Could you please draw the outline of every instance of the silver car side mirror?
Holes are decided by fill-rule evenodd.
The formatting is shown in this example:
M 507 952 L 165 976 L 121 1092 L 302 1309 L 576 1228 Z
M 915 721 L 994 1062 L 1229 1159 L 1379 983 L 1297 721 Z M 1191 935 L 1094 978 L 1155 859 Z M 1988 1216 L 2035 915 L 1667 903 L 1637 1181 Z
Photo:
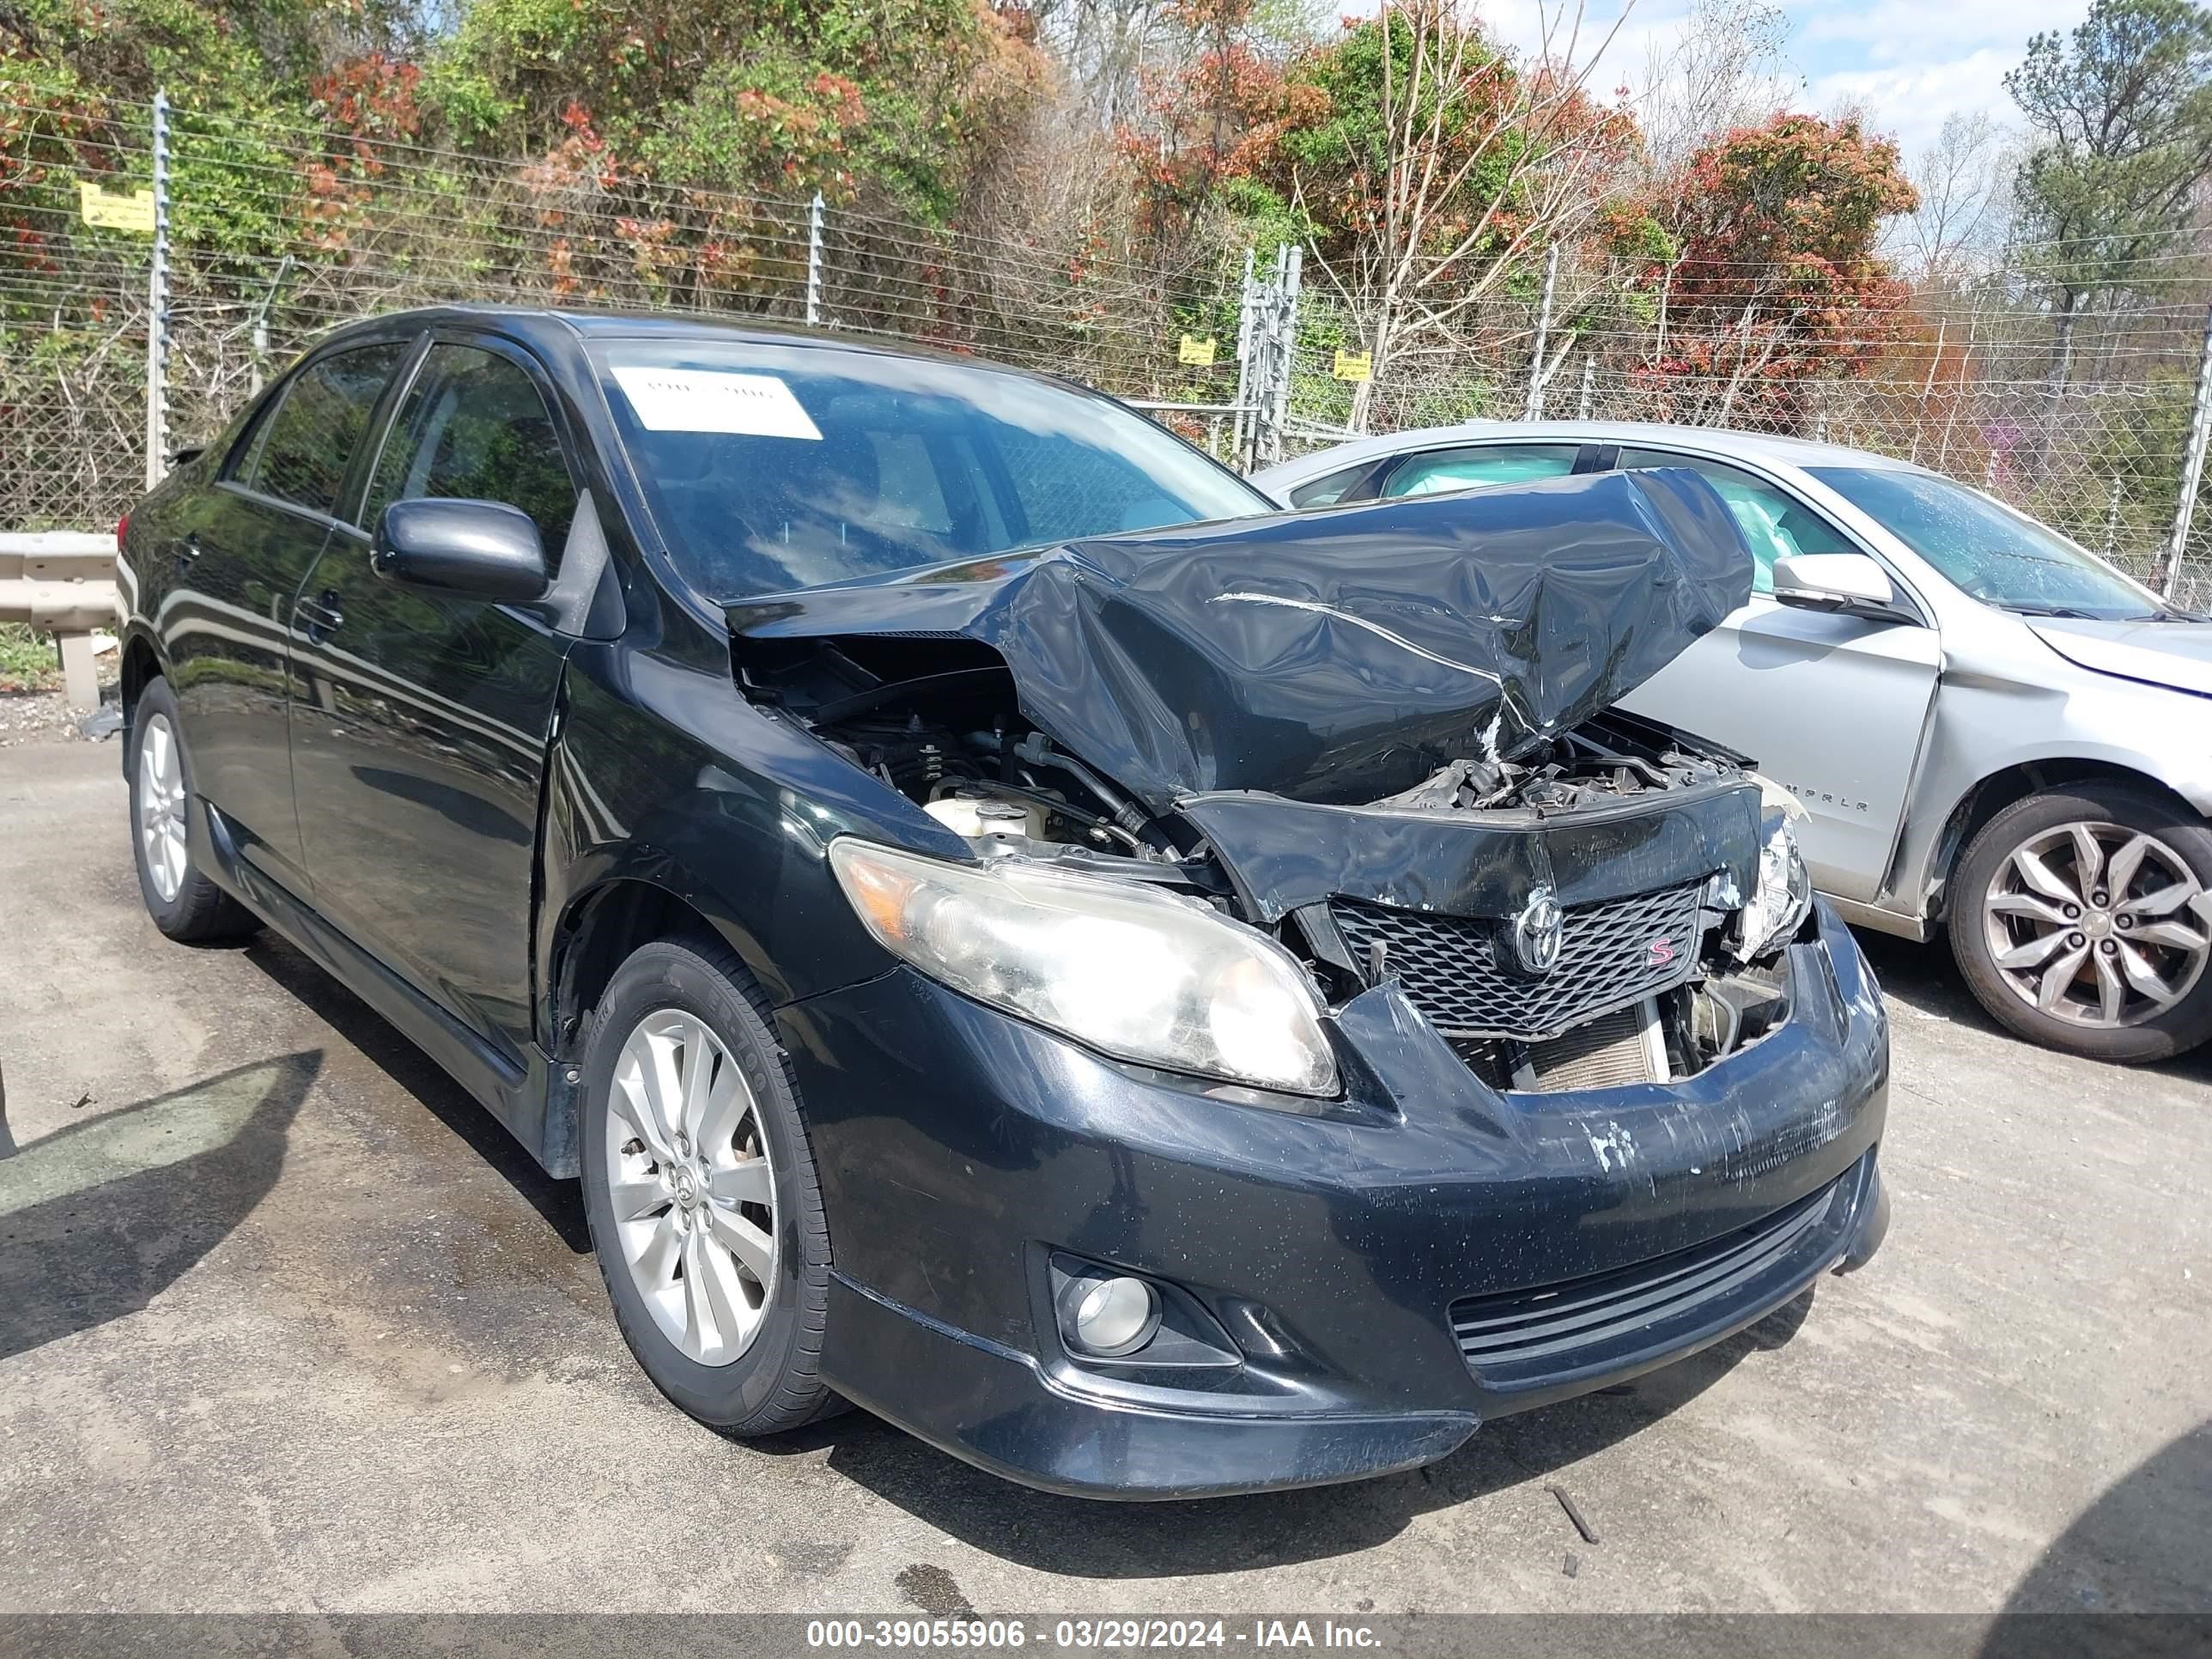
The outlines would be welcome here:
M 1898 602 L 1893 585 L 1882 568 L 1871 556 L 1857 552 L 1801 554 L 1777 559 L 1772 569 L 1773 598 L 1784 605 L 1889 621 L 1907 620 L 1907 613 Z

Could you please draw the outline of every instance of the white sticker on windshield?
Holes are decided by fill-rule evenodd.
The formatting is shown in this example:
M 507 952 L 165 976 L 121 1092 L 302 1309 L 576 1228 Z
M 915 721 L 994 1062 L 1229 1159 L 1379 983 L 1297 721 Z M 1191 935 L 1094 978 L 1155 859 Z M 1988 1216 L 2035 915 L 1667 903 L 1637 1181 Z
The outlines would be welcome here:
M 822 434 L 789 387 L 781 380 L 765 374 L 617 364 L 611 369 L 644 427 L 650 430 L 763 436 L 820 441 Z

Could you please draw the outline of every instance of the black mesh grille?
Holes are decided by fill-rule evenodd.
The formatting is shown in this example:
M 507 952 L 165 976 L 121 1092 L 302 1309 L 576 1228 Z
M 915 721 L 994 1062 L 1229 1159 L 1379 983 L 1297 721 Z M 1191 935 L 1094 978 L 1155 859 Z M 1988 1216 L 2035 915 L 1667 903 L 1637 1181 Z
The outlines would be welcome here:
M 1538 1042 L 1686 979 L 1693 969 L 1700 885 L 1692 884 L 1565 910 L 1560 957 L 1548 975 L 1533 980 L 1504 969 L 1494 957 L 1499 923 L 1338 899 L 1331 909 L 1357 960 L 1370 961 L 1376 944 L 1382 946 L 1386 971 L 1398 979 L 1407 999 L 1446 1036 L 1502 1036 Z
M 1706 1243 L 1619 1270 L 1543 1287 L 1465 1299 L 1452 1304 L 1449 1313 L 1459 1347 L 1471 1367 L 1504 1380 L 1523 1381 L 1574 1368 L 1579 1355 L 1638 1332 L 1686 1318 L 1745 1288 L 1790 1254 L 1791 1249 L 1826 1216 L 1837 1189 L 1832 1184 L 1745 1228 Z

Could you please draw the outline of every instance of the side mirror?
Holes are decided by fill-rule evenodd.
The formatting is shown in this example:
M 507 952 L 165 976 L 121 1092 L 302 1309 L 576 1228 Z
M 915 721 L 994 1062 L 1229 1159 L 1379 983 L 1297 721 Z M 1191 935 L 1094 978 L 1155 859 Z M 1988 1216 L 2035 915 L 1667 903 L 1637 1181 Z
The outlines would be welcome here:
M 544 597 L 550 582 L 538 530 L 529 516 L 512 506 L 484 500 L 414 499 L 392 503 L 380 520 L 372 548 L 371 568 L 380 577 L 409 587 L 504 604 L 528 603 Z
M 1860 552 L 1800 554 L 1777 559 L 1772 570 L 1773 598 L 1783 605 L 1887 621 L 1908 620 L 1908 612 L 1898 603 L 1895 590 L 1887 574 L 1873 558 Z

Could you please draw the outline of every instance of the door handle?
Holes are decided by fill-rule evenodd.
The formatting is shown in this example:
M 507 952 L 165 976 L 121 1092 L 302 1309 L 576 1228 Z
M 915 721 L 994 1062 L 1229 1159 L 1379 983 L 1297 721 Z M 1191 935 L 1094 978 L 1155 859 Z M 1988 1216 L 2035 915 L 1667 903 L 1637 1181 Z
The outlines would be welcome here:
M 195 532 L 172 542 L 171 548 L 179 572 L 183 573 L 199 557 L 202 550 Z
M 340 596 L 335 589 L 326 589 L 315 599 L 300 599 L 295 605 L 295 621 L 301 626 L 311 641 L 319 643 L 343 625 L 344 617 L 340 605 Z

